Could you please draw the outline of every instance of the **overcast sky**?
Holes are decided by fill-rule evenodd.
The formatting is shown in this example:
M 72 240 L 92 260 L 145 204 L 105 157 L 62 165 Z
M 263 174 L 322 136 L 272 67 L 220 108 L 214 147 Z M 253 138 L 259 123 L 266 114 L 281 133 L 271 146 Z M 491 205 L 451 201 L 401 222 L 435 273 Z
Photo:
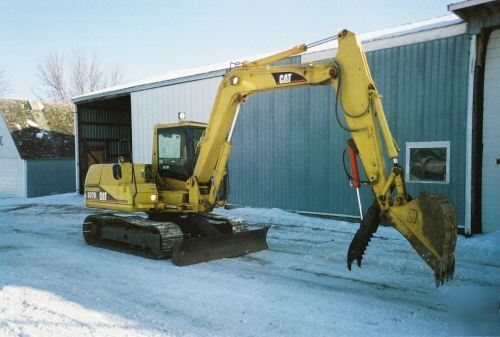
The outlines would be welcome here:
M 247 1 L 223 0 L 219 1 L 161 0 L 125 1 L 88 0 L 46 1 L 0 0 L 0 70 L 4 69 L 12 89 L 8 97 L 22 99 L 34 99 L 33 91 L 37 86 L 36 65 L 47 52 L 58 51 L 68 58 L 75 49 L 82 49 L 97 54 L 106 64 L 121 64 L 126 70 L 126 82 L 160 74 L 173 70 L 230 60 L 237 57 L 260 54 L 314 41 L 335 34 L 344 27 L 359 33 L 449 14 L 447 5 L 458 0 L 327 0 L 279 1 L 267 0 Z

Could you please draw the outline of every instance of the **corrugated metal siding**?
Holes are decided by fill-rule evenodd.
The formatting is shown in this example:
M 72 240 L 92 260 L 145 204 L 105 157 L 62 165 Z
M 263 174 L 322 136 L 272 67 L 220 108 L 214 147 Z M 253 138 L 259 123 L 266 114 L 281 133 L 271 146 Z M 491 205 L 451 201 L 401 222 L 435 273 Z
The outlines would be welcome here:
M 335 95 L 331 87 L 310 87 L 277 92 L 272 92 L 251 96 L 242 107 L 233 140 L 234 145 L 230 165 L 231 203 L 265 207 L 276 207 L 296 210 L 357 215 L 355 193 L 349 187 L 341 165 L 342 153 L 349 135 L 336 124 L 334 113 Z M 451 171 L 449 184 L 408 184 L 409 192 L 415 195 L 423 191 L 448 194 L 455 204 L 461 226 L 464 218 L 465 145 L 469 43 L 469 37 L 464 35 L 370 52 L 366 54 L 374 78 L 383 97 L 384 106 L 393 134 L 404 151 L 406 141 L 451 141 Z M 366 209 L 372 198 L 369 190 L 364 187 L 363 198 Z M 400 162 L 405 163 L 405 153 L 401 153 Z
M 22 159 L 18 159 L 0 158 L 0 195 L 3 195 L 19 197 L 24 197 L 24 162 Z
M 491 33 L 488 43 L 485 66 L 484 90 L 483 131 L 483 149 L 482 172 L 482 218 L 483 232 L 491 232 L 500 229 L 500 221 L 498 218 L 498 211 L 500 208 L 500 164 L 496 162 L 500 157 L 500 53 L 500 28 Z
M 75 161 L 72 159 L 64 159 L 30 160 L 26 160 L 27 167 L 27 197 L 34 197 L 74 192 L 75 180 Z
M 218 87 L 221 81 L 222 77 L 216 77 L 205 79 L 158 88 L 131 93 L 132 119 L 132 132 L 134 161 L 138 162 L 151 163 L 152 149 L 153 128 L 155 124 L 164 123 L 172 123 L 178 121 L 178 112 L 185 112 L 187 115 L 187 119 L 200 122 L 208 122 L 208 120 Z

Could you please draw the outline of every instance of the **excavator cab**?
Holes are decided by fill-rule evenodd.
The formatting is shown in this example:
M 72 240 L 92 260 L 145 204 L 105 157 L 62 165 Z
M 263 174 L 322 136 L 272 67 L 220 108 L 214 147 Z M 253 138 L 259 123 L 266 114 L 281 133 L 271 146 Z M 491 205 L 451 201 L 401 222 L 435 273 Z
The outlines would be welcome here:
M 186 181 L 193 173 L 195 162 L 197 145 L 206 127 L 195 125 L 176 125 L 169 127 L 165 127 L 159 126 L 156 131 L 157 143 L 157 155 L 154 159 L 157 163 L 157 171 L 160 176 L 164 178 L 168 178 Z
M 177 123 L 169 124 L 160 124 L 155 126 L 152 164 L 152 171 L 156 173 L 171 188 L 179 188 L 184 187 L 189 178 L 193 175 L 198 155 L 199 145 L 206 128 L 206 124 L 202 123 L 181 120 Z M 218 192 L 216 201 L 219 206 L 224 206 L 228 191 L 228 175 L 227 170 Z M 203 190 L 207 189 L 211 186 L 199 186 Z

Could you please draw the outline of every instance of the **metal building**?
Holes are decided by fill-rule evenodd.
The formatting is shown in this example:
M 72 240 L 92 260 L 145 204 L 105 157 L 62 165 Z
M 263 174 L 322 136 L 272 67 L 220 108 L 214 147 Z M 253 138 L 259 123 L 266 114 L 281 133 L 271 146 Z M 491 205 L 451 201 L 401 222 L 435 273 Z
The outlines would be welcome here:
M 479 33 L 471 31 L 466 17 L 457 12 L 463 19 L 452 15 L 381 30 L 360 35 L 375 80 L 381 93 L 391 129 L 402 150 L 400 162 L 405 163 L 409 191 L 415 195 L 424 191 L 449 195 L 457 209 L 459 225 L 464 233 L 481 232 L 481 223 L 486 232 L 500 227 L 490 210 L 489 200 L 479 198 L 489 187 L 478 186 L 481 176 L 483 156 L 477 154 L 477 148 L 482 141 L 482 123 L 481 90 L 476 89 L 482 80 L 478 67 Z M 298 211 L 352 217 L 357 217 L 355 195 L 349 186 L 342 167 L 342 154 L 348 134 L 337 126 L 334 115 L 335 96 L 330 87 L 310 87 L 254 95 L 242 105 L 233 140 L 234 146 L 229 165 L 230 177 L 230 202 L 239 205 L 274 207 Z M 131 136 L 134 162 L 150 162 L 153 124 L 177 121 L 178 111 L 187 112 L 189 119 L 207 122 L 219 82 L 229 66 L 228 62 L 211 66 L 175 72 L 156 78 L 107 89 L 74 98 L 78 116 L 76 127 L 78 138 L 77 172 L 80 190 L 88 164 L 95 162 L 113 162 L 117 153 L 113 145 L 117 138 Z M 328 59 L 336 54 L 336 41 L 316 47 L 301 56 L 290 58 L 286 63 L 303 63 Z M 431 171 L 424 169 L 428 157 L 439 163 L 437 170 Z M 496 6 L 494 1 L 470 1 L 476 6 Z M 485 83 L 498 83 L 498 78 L 485 73 Z M 365 208 L 371 203 L 369 191 L 362 195 Z M 489 116 L 489 104 L 496 108 L 485 96 L 485 117 Z M 490 179 L 500 180 L 497 163 Z M 485 138 L 494 123 L 488 123 L 485 128 Z M 486 22 L 478 31 L 491 30 Z M 100 148 L 98 157 L 90 154 Z M 485 143 L 485 155 L 490 155 Z M 122 101 L 120 109 L 114 105 Z
M 477 226 L 476 231 L 482 229 L 485 233 L 500 229 L 500 221 L 498 217 L 498 210 L 500 210 L 500 2 L 488 0 L 469 0 L 447 6 L 449 9 L 468 22 L 467 33 L 472 38 L 471 55 L 471 64 L 475 67 L 470 71 L 471 76 L 469 88 L 469 105 L 472 110 L 467 121 L 468 130 L 471 140 L 467 149 L 467 156 L 468 172 L 471 178 L 471 184 L 466 194 L 470 192 L 473 214 L 473 223 Z
M 74 155 L 73 116 L 70 104 L 51 104 L 32 101 L 2 99 L 0 103 L 0 195 L 4 196 L 25 197 L 33 197 L 56 194 L 65 193 L 74 191 L 75 177 L 73 173 L 75 168 Z

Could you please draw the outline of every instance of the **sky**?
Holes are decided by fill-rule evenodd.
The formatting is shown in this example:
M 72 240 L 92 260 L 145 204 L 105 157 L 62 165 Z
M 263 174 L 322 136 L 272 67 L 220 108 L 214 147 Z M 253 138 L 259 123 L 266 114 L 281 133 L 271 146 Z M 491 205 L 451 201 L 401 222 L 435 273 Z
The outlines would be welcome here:
M 174 70 L 198 66 L 285 49 L 298 44 L 312 42 L 335 34 L 344 28 L 360 33 L 449 14 L 447 5 L 459 0 L 301 0 L 276 1 L 272 0 L 238 1 L 164 0 L 114 0 L 62 0 L 58 1 L 30 0 L 0 0 L 0 70 L 3 70 L 12 90 L 5 97 L 21 99 L 33 99 L 41 92 L 36 73 L 37 65 L 47 53 L 56 51 L 64 56 L 67 63 L 74 50 L 82 50 L 95 55 L 106 65 L 120 65 L 124 70 L 126 82 L 146 78 Z

